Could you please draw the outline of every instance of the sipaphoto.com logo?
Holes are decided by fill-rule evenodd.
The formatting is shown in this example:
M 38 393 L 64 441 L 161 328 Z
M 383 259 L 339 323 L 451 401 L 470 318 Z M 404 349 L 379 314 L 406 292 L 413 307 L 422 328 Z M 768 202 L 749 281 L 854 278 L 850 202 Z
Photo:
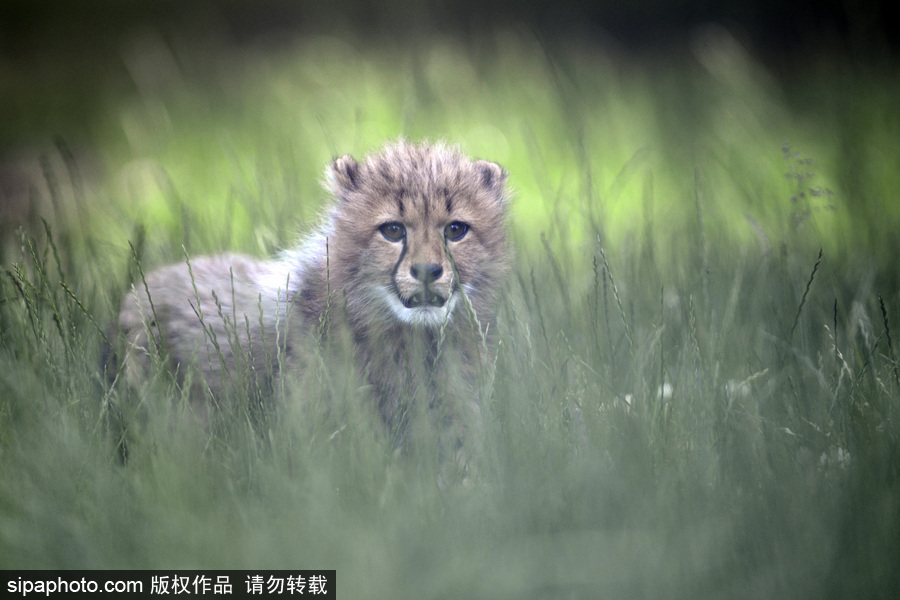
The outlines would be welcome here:
M 207 571 L 185 570 L 166 571 L 152 570 L 66 570 L 55 571 L 21 570 L 0 571 L 0 590 L 6 589 L 6 597 L 47 597 L 86 593 L 103 595 L 107 600 L 143 599 L 157 596 L 193 598 L 208 597 L 222 597 L 230 600 L 261 599 L 272 597 L 323 597 L 336 600 L 336 570 L 213 570 Z

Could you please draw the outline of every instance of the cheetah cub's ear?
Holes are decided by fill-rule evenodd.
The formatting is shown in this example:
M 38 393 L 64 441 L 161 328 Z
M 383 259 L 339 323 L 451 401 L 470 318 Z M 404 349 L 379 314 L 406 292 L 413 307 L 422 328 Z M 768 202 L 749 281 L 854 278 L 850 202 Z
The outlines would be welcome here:
M 345 155 L 334 160 L 330 168 L 326 171 L 326 175 L 330 188 L 337 198 L 343 199 L 346 192 L 351 192 L 359 188 L 359 184 L 360 166 L 352 156 Z
M 508 177 L 508 173 L 499 165 L 490 161 L 479 160 L 474 163 L 481 174 L 483 187 L 496 194 L 497 198 L 502 202 L 506 200 L 504 189 Z

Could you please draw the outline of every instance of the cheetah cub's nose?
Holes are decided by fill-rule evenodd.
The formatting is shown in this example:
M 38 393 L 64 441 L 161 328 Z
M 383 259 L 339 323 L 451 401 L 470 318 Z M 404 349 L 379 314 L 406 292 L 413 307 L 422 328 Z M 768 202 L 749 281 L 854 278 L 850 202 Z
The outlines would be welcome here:
M 411 268 L 411 274 L 415 279 L 424 283 L 427 285 L 435 281 L 441 277 L 443 270 L 441 266 L 437 264 L 428 264 L 416 263 Z

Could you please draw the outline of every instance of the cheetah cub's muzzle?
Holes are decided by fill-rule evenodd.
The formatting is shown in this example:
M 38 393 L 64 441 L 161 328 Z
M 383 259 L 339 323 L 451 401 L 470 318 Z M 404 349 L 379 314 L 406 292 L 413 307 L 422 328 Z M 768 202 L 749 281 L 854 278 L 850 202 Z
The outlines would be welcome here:
M 443 307 L 447 299 L 433 288 L 432 284 L 440 279 L 443 273 L 443 266 L 436 264 L 423 264 L 419 263 L 412 266 L 410 273 L 414 279 L 422 283 L 422 290 L 405 299 L 400 298 L 406 308 L 413 308 L 430 306 L 438 308 Z

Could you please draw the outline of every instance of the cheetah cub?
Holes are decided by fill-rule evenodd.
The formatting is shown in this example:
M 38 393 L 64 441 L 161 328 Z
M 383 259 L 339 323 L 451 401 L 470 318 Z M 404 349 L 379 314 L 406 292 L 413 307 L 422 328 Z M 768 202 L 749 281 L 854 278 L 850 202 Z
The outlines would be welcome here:
M 117 321 L 127 343 L 124 362 L 125 379 L 135 385 L 146 379 L 152 353 L 160 349 L 182 385 L 191 366 L 201 405 L 205 390 L 219 395 L 236 380 L 253 382 L 257 390 L 306 366 L 319 343 L 342 330 L 352 346 L 358 372 L 366 379 L 381 418 L 391 433 L 402 441 L 417 403 L 425 406 L 453 440 L 478 416 L 479 378 L 489 366 L 494 304 L 510 264 L 506 227 L 508 203 L 506 171 L 492 161 L 472 160 L 444 144 L 415 144 L 400 140 L 359 162 L 346 154 L 326 168 L 326 180 L 334 199 L 318 229 L 295 248 L 267 261 L 234 254 L 195 258 L 150 272 L 134 285 L 124 301 Z

